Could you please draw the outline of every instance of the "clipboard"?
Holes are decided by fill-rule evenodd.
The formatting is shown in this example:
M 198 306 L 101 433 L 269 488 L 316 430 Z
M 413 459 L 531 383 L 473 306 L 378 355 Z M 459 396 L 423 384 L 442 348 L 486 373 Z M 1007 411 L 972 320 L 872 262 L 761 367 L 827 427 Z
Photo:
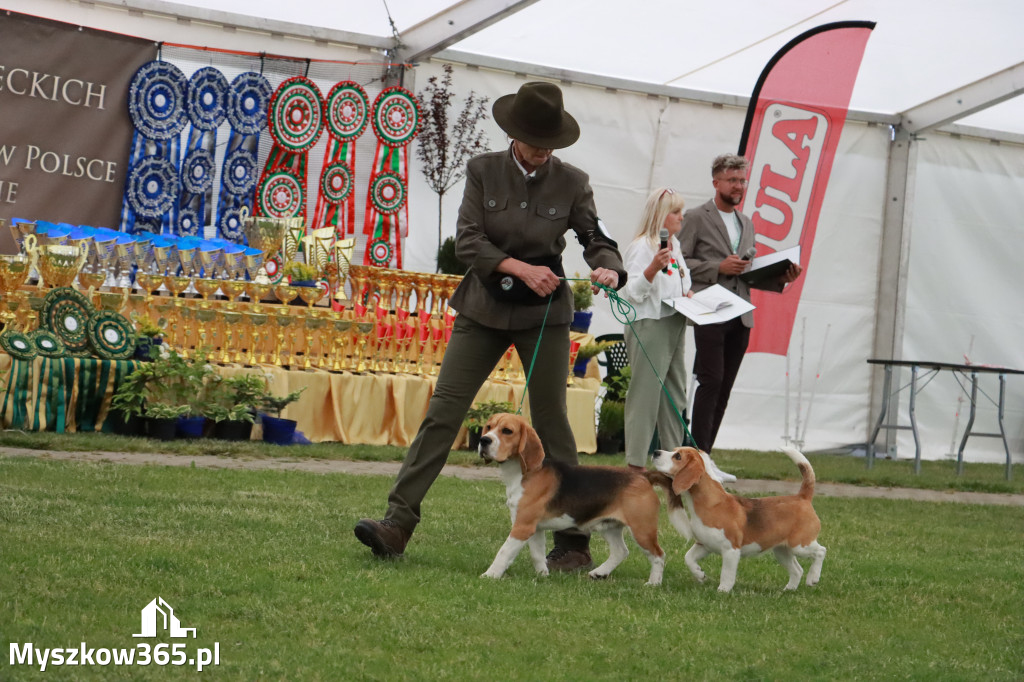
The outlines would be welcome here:
M 740 279 L 751 286 L 756 287 L 768 281 L 777 279 L 787 271 L 791 265 L 800 263 L 800 245 L 794 247 L 755 258 L 751 262 L 750 269 L 739 275 Z

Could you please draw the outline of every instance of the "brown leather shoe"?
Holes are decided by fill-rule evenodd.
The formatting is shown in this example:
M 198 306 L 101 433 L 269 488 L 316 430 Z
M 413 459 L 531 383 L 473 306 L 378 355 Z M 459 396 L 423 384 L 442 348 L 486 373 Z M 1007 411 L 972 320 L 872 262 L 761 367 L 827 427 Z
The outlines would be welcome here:
M 548 571 L 569 573 L 584 570 L 591 568 L 593 564 L 589 550 L 585 549 L 570 549 L 563 547 L 555 546 L 547 556 L 546 560 Z
M 379 521 L 368 519 L 361 519 L 354 528 L 355 535 L 359 541 L 371 548 L 374 555 L 380 558 L 401 558 L 412 533 L 398 525 L 393 521 L 386 519 Z

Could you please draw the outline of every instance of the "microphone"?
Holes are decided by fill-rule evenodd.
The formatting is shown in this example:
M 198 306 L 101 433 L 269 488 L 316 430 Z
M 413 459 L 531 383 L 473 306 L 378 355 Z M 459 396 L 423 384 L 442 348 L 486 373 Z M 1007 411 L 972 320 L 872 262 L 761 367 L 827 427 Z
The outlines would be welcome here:
M 662 228 L 659 233 L 660 245 L 660 249 L 664 249 L 668 247 L 669 232 L 666 228 Z M 667 266 L 662 270 L 666 274 L 670 274 L 671 271 L 669 266 Z
M 757 251 L 756 246 L 751 246 L 744 254 L 741 259 L 745 261 L 749 260 L 755 256 Z

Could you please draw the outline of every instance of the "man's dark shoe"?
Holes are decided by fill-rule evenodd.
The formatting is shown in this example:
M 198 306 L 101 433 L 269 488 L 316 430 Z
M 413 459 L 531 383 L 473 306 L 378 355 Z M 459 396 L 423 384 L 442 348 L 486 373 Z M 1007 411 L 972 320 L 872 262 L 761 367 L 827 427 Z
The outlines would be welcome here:
M 355 535 L 359 541 L 371 548 L 374 555 L 380 558 L 401 558 L 412 533 L 398 525 L 393 521 L 386 519 L 379 521 L 368 519 L 361 519 L 354 528 Z
M 593 564 L 589 550 L 583 549 L 568 549 L 563 547 L 555 546 L 547 556 L 546 561 L 549 571 L 556 572 L 564 572 L 569 573 L 584 570 L 591 568 Z

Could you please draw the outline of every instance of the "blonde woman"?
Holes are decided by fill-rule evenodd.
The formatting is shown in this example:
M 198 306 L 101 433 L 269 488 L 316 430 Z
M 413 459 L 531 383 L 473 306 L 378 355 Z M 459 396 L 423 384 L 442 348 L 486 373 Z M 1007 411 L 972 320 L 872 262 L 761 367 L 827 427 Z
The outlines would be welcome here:
M 671 188 L 660 188 L 649 196 L 634 238 L 623 251 L 623 260 L 628 274 L 627 283 L 619 293 L 636 309 L 636 320 L 623 331 L 632 374 L 626 398 L 625 419 L 627 427 L 625 435 L 626 461 L 630 467 L 645 468 L 654 430 L 657 425 L 661 448 L 669 450 L 682 445 L 685 430 L 672 404 L 685 415 L 686 397 L 684 354 L 686 318 L 661 302 L 665 299 L 692 295 L 690 275 L 680 251 L 678 237 L 682 224 L 683 198 Z M 667 245 L 662 248 L 661 231 L 667 232 Z M 671 403 L 661 387 L 660 375 L 671 398 Z

